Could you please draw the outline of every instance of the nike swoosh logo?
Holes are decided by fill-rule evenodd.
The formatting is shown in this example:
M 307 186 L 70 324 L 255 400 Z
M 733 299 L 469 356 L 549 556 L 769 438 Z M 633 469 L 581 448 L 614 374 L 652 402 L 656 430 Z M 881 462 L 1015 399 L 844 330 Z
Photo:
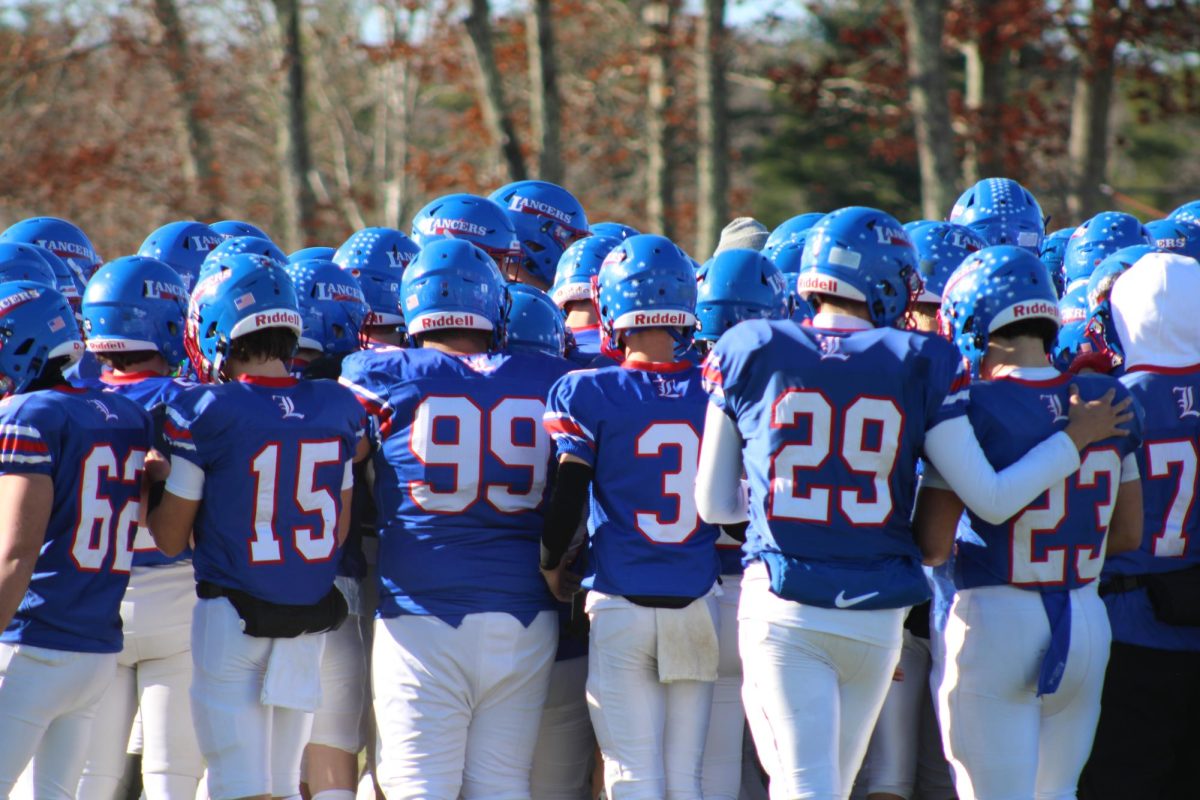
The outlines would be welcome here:
M 835 606 L 842 609 L 849 608 L 866 601 L 878 595 L 878 591 L 857 596 L 850 598 L 846 598 L 844 590 L 839 593 L 835 599 Z

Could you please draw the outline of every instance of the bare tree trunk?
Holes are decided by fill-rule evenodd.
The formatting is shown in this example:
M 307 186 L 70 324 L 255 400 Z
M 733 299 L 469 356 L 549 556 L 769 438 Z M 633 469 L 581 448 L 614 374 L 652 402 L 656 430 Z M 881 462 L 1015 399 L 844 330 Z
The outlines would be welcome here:
M 726 34 L 724 24 L 725 0 L 704 0 L 698 33 L 698 157 L 697 161 L 698 221 L 696 252 L 698 256 L 706 256 L 715 250 L 723 225 L 728 221 L 728 189 L 729 185 L 725 54 Z
M 676 0 L 654 0 L 642 7 L 642 19 L 645 28 L 643 44 L 648 57 L 648 102 L 646 132 L 647 170 L 647 219 L 650 230 L 668 237 L 672 236 L 672 222 L 666 210 L 671 209 L 674 189 L 670 160 L 671 132 L 668 113 L 673 86 L 670 64 L 671 38 Z
M 947 96 L 947 85 L 942 47 L 945 0 L 902 0 L 902 8 L 905 18 L 905 36 L 907 48 L 907 74 L 915 127 L 921 183 L 922 216 L 929 219 L 940 219 L 947 215 L 956 196 L 958 180 L 954 136 Z
M 1100 188 L 1106 181 L 1109 139 L 1109 119 L 1115 72 L 1115 50 L 1121 38 L 1124 18 L 1117 0 L 1094 0 L 1091 7 L 1087 37 L 1081 50 L 1081 61 L 1074 85 L 1068 151 L 1070 170 L 1070 189 L 1067 200 L 1069 213 L 1076 220 L 1087 219 L 1105 207 L 1105 200 Z
M 285 99 L 286 125 L 281 126 L 280 149 L 286 168 L 281 171 L 282 195 L 285 199 L 287 244 L 289 248 L 298 248 L 305 245 L 316 232 L 317 202 L 312 180 L 313 167 L 307 121 L 304 50 L 301 32 L 300 0 L 274 0 L 286 70 Z
M 974 39 L 963 44 L 961 49 L 965 59 L 965 82 L 964 105 L 970 119 L 963 164 L 964 178 L 969 185 L 985 178 L 1003 174 L 1003 143 L 999 136 L 1001 129 L 1000 110 L 1004 104 L 1007 67 L 1006 60 L 1007 50 L 998 40 L 999 23 L 994 18 L 997 13 L 992 0 L 975 0 L 970 4 L 970 12 L 975 16 L 974 25 L 979 34 Z
M 192 182 L 192 212 L 203 219 L 214 220 L 220 217 L 223 192 L 211 135 L 205 120 L 209 113 L 199 92 L 199 84 L 191 58 L 186 30 L 174 0 L 154 0 L 154 13 L 164 32 L 165 63 L 180 98 L 183 109 L 186 141 L 185 156 L 185 170 Z
M 490 6 L 488 0 L 470 0 L 471 10 L 464 23 L 477 65 L 477 81 L 480 94 L 484 120 L 498 147 L 510 181 L 524 180 L 527 174 L 524 162 L 511 118 L 508 114 L 503 92 L 501 74 L 493 52 L 490 21 Z
M 560 139 L 560 98 L 557 82 L 557 70 L 552 23 L 553 17 L 551 0 L 532 0 L 526 25 L 530 78 L 530 106 L 534 140 L 538 143 L 538 178 L 560 184 L 563 179 Z

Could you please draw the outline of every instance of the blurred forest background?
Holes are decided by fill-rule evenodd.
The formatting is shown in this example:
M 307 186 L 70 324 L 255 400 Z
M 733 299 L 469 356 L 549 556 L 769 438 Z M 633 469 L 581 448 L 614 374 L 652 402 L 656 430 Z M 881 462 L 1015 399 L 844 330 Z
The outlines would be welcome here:
M 263 225 L 284 247 L 341 243 L 353 229 L 374 224 L 404 229 L 424 202 L 449 191 L 488 192 L 511 179 L 534 176 L 563 183 L 583 201 L 592 220 L 612 219 L 673 236 L 703 259 L 730 216 L 752 213 L 770 226 L 798 213 L 861 203 L 885 208 L 903 220 L 945 216 L 960 191 L 978 178 L 1005 174 L 1032 188 L 1057 229 L 1107 207 L 1153 218 L 1200 194 L 1200 3 L 1195 0 L 812 0 L 4 0 L 0 5 L 0 106 L 6 126 L 0 138 L 0 228 L 34 213 L 66 216 L 84 227 L 107 259 L 132 252 L 150 230 L 172 219 L 240 217 Z

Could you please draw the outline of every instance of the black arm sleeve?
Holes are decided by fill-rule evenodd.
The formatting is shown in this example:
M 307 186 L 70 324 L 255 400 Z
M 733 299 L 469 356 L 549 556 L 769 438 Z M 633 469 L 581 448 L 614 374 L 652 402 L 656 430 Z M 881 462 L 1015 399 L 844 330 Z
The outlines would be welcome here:
M 593 476 L 593 468 L 584 464 L 569 461 L 558 464 L 554 487 L 545 517 L 541 541 L 541 568 L 549 570 L 557 568 L 561 562 L 580 523 L 587 504 L 589 487 Z

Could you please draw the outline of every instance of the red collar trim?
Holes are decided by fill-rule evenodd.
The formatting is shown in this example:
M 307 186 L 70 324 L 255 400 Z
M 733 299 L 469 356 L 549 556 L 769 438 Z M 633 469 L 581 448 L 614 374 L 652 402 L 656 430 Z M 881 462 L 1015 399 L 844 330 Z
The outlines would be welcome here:
M 597 323 L 596 324 L 572 327 L 570 329 L 573 333 L 585 331 L 599 330 L 601 324 Z
M 152 370 L 145 370 L 137 372 L 119 375 L 111 371 L 103 371 L 100 377 L 101 382 L 111 385 L 120 385 L 137 383 L 147 379 L 165 377 Z
M 678 373 L 683 372 L 694 366 L 690 361 L 680 361 L 669 363 L 648 362 L 635 360 L 626 360 L 620 365 L 625 369 L 651 372 L 658 373 Z
M 1147 372 L 1155 374 L 1174 375 L 1182 375 L 1200 372 L 1200 364 L 1183 367 L 1167 367 L 1151 365 L 1136 365 L 1127 367 L 1125 372 Z
M 1010 375 L 1004 375 L 999 377 L 987 379 L 991 381 L 1005 381 L 1033 387 L 1051 387 L 1060 386 L 1076 377 L 1068 373 L 1061 373 L 1057 376 L 1052 378 L 1038 380 L 1022 378 Z
M 290 376 L 284 377 L 274 377 L 250 375 L 243 375 L 238 377 L 238 382 L 267 387 L 270 388 L 287 388 L 295 386 L 299 383 L 299 379 Z
M 75 395 L 87 393 L 89 389 L 85 387 L 77 387 L 66 384 L 61 384 L 56 386 L 52 387 L 53 391 L 63 392 L 62 393 Z

